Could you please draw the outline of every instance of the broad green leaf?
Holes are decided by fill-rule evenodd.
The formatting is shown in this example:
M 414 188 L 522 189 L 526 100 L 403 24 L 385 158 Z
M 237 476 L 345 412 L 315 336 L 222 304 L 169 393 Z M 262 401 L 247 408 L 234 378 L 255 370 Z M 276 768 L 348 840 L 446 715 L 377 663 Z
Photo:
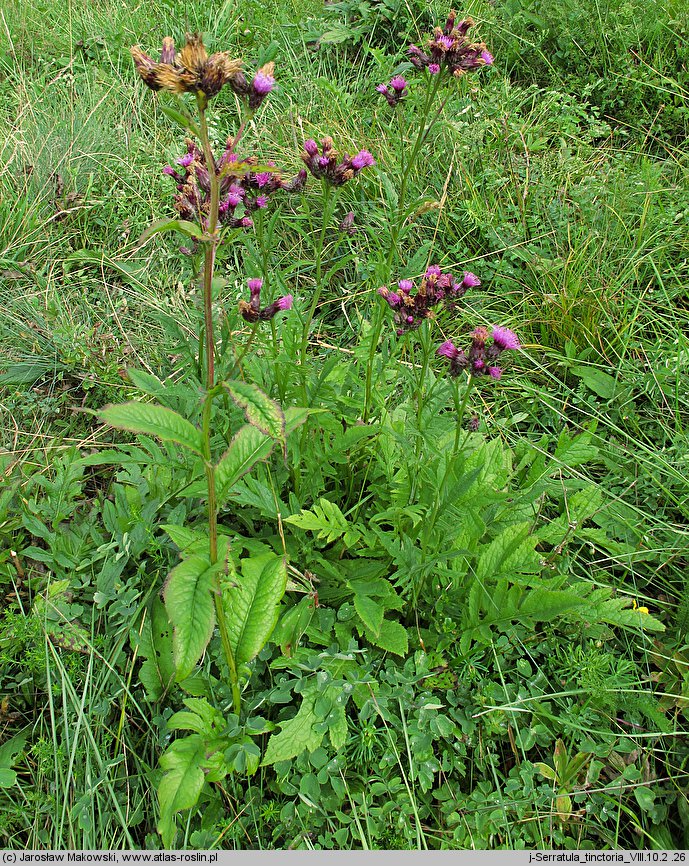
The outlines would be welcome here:
M 174 411 L 156 404 L 129 402 L 123 404 L 107 406 L 96 414 L 105 422 L 115 427 L 137 433 L 151 434 L 163 440 L 177 443 L 203 456 L 203 442 L 201 432 L 188 421 Z
M 248 422 L 272 438 L 284 442 L 285 438 L 285 416 L 279 405 L 268 397 L 263 391 L 253 384 L 233 380 L 222 384 L 238 406 L 244 410 Z
M 140 669 L 139 676 L 150 700 L 157 701 L 164 697 L 175 679 L 175 668 L 173 655 L 172 632 L 165 607 L 157 595 L 150 608 L 150 613 L 146 618 L 138 643 L 140 653 L 145 660 Z
M 565 429 L 559 437 L 554 456 L 555 460 L 570 468 L 595 460 L 599 454 L 599 450 L 597 446 L 591 444 L 593 438 L 591 433 L 584 432 L 572 438 Z
M 169 573 L 164 589 L 164 597 L 167 613 L 173 625 L 173 649 L 177 681 L 181 681 L 190 674 L 201 657 L 211 637 L 215 621 L 215 612 L 210 590 L 213 571 L 207 558 L 199 555 L 192 555 L 183 561 Z
M 127 376 L 137 389 L 147 394 L 154 396 L 158 396 L 165 391 L 165 387 L 160 379 L 154 375 L 142 370 L 133 368 L 127 370 Z
M 200 227 L 194 223 L 184 220 L 164 218 L 152 223 L 142 234 L 138 239 L 137 246 L 141 246 L 151 237 L 156 234 L 169 231 L 176 231 L 197 240 L 206 240 L 206 237 Z
M 552 781 L 557 781 L 557 775 L 554 769 L 548 765 L 542 762 L 538 762 L 534 764 L 534 768 L 545 778 Z
M 223 587 L 223 604 L 227 627 L 235 655 L 235 660 L 238 665 L 251 661 L 267 642 L 277 622 L 280 603 L 285 593 L 287 578 L 286 561 L 284 557 L 270 553 L 244 558 L 241 562 L 241 579 Z
M 270 455 L 274 446 L 274 440 L 250 423 L 240 428 L 233 438 L 228 448 L 222 456 L 215 468 L 215 475 L 219 506 L 223 505 L 226 497 L 233 485 L 245 474 L 250 471 L 256 462 L 267 459 Z
M 573 375 L 581 379 L 588 388 L 603 399 L 610 399 L 613 397 L 617 383 L 614 377 L 605 372 L 594 367 L 578 366 L 574 366 L 569 369 Z
M 288 436 L 302 425 L 303 425 L 309 416 L 313 414 L 317 414 L 325 410 L 312 409 L 299 407 L 290 407 L 284 410 L 286 427 L 286 435 Z
M 8 788 L 13 786 L 17 780 L 17 775 L 15 771 L 11 769 L 12 765 L 16 763 L 21 755 L 31 731 L 29 726 L 12 737 L 0 746 L 0 788 Z
M 205 739 L 196 733 L 188 737 L 174 741 L 160 759 L 160 767 L 165 771 L 158 788 L 160 815 L 158 830 L 162 837 L 164 848 L 171 848 L 176 834 L 175 816 L 180 810 L 193 808 L 197 802 L 204 784 L 205 776 L 202 768 L 205 761 Z
M 260 765 L 265 766 L 296 757 L 306 750 L 312 753 L 320 746 L 324 735 L 324 731 L 313 729 L 320 720 L 315 714 L 314 709 L 316 695 L 315 690 L 303 694 L 302 703 L 296 716 L 292 719 L 280 724 L 282 730 L 277 734 L 271 735 L 264 758 Z
M 384 608 L 378 603 L 368 596 L 359 594 L 354 594 L 354 606 L 357 613 L 368 630 L 372 632 L 376 637 L 379 637 L 384 615 Z
M 375 634 L 367 629 L 366 634 L 368 639 L 376 646 L 400 656 L 406 655 L 408 651 L 408 637 L 405 628 L 398 622 L 388 619 L 383 619 L 379 633 Z

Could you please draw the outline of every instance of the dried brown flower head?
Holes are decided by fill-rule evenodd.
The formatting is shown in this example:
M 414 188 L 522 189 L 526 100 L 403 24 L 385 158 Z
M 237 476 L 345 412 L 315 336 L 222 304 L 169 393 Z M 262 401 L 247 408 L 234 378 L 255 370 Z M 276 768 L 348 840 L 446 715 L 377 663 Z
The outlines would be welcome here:
M 232 81 L 241 71 L 241 60 L 232 59 L 227 52 L 218 52 L 208 56 L 200 34 L 187 34 L 186 43 L 179 53 L 175 52 L 174 42 L 169 36 L 164 39 L 159 63 L 155 61 L 137 46 L 132 47 L 131 51 L 138 73 L 147 85 L 154 90 L 163 90 L 180 94 L 184 92 L 203 93 L 208 98 L 216 95 L 224 85 Z

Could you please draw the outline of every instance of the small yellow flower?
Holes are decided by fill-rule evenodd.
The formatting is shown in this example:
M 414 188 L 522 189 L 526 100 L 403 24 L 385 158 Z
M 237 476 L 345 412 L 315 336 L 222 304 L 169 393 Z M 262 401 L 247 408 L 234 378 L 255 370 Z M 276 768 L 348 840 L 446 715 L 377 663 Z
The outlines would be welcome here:
M 186 43 L 179 53 L 175 52 L 174 42 L 169 36 L 164 39 L 159 63 L 155 61 L 141 50 L 139 46 L 134 46 L 130 49 L 138 72 L 143 81 L 153 90 L 164 90 L 179 94 L 184 92 L 203 93 L 207 97 L 215 96 L 225 84 L 233 80 L 241 71 L 241 60 L 232 59 L 227 52 L 218 52 L 208 56 L 200 34 L 187 34 Z
M 633 601 L 633 609 L 637 611 L 642 614 L 650 615 L 649 609 L 647 607 L 638 605 L 635 598 Z

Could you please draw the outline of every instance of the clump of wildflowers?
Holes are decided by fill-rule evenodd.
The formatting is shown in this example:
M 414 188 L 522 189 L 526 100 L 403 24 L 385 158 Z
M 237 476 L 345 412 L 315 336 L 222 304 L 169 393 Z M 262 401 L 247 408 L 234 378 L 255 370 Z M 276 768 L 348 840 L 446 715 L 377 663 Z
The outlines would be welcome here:
M 255 171 L 259 161 L 254 155 L 240 160 L 231 150 L 231 140 L 220 158 L 214 161 L 219 187 L 218 219 L 221 224 L 232 228 L 251 227 L 253 223 L 250 214 L 257 209 L 266 207 L 271 194 L 278 190 L 293 192 L 302 189 L 306 182 L 307 174 L 303 168 L 292 180 L 284 180 L 272 162 L 267 162 L 261 171 Z M 179 169 L 169 166 L 163 168 L 163 173 L 173 178 L 178 187 L 173 206 L 183 220 L 197 220 L 206 228 L 211 204 L 211 186 L 205 155 L 191 139 L 186 139 L 187 152 L 175 161 Z
M 467 352 L 457 348 L 450 340 L 445 341 L 437 350 L 437 354 L 446 357 L 450 362 L 450 376 L 457 377 L 463 370 L 467 370 L 472 376 L 486 375 L 496 380 L 500 379 L 503 371 L 496 363 L 502 352 L 508 350 L 515 350 L 520 348 L 520 342 L 516 335 L 509 328 L 495 327 L 490 335 L 493 343 L 487 344 L 489 333 L 487 328 L 481 326 L 476 328 L 471 334 L 472 342 Z
M 438 265 L 432 265 L 427 270 L 414 294 L 414 281 L 407 279 L 400 280 L 396 291 L 391 291 L 386 287 L 379 288 L 378 292 L 395 312 L 394 320 L 398 327 L 398 337 L 407 331 L 417 329 L 425 319 L 433 316 L 433 308 L 441 302 L 451 303 L 463 296 L 469 288 L 480 286 L 480 281 L 473 273 L 465 271 L 461 279 L 455 278 L 451 272 L 444 273 Z
M 484 42 L 472 42 L 468 37 L 468 32 L 475 24 L 470 17 L 456 22 L 456 12 L 452 10 L 449 15 L 444 28 L 435 27 L 433 38 L 427 42 L 427 53 L 415 45 L 410 45 L 407 50 L 407 54 L 412 64 L 419 69 L 426 68 L 432 74 L 438 74 L 445 69 L 456 78 L 468 71 L 474 70 L 493 63 L 493 59 Z
M 376 87 L 376 90 L 383 95 L 391 107 L 395 107 L 407 94 L 407 83 L 403 76 L 397 75 L 390 80 L 389 85 L 381 84 Z
M 151 57 L 143 52 L 139 46 L 135 46 L 130 49 L 139 75 L 150 89 L 157 91 L 163 90 L 179 94 L 186 92 L 202 94 L 207 98 L 215 96 L 225 84 L 230 83 L 241 73 L 241 60 L 229 58 L 229 52 L 218 52 L 208 56 L 200 34 L 186 34 L 186 45 L 177 53 L 172 37 L 164 38 L 159 62 L 155 62 Z
M 258 278 L 248 279 L 248 285 L 250 292 L 250 299 L 249 303 L 243 300 L 239 300 L 239 309 L 240 313 L 245 320 L 251 323 L 270 320 L 279 311 L 291 309 L 293 304 L 293 296 L 289 294 L 280 298 L 263 308 L 260 307 L 260 295 L 263 283 L 262 279 Z
M 367 150 L 361 150 L 353 157 L 345 154 L 342 160 L 338 161 L 338 153 L 334 147 L 332 138 L 327 136 L 322 139 L 320 153 L 318 145 L 313 139 L 308 139 L 304 144 L 304 150 L 301 155 L 306 167 L 314 177 L 325 180 L 335 186 L 340 186 L 359 174 L 364 168 L 376 164 L 373 157 Z

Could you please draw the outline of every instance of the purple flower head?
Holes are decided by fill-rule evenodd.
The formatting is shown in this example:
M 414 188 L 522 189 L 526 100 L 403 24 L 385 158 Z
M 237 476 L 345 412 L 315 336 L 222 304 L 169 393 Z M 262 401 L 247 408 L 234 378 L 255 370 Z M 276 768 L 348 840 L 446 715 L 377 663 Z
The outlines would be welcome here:
M 498 380 L 501 378 L 502 372 L 501 368 L 496 366 L 492 366 L 488 368 L 488 373 L 493 379 Z
M 408 279 L 403 279 L 398 282 L 398 286 L 402 291 L 406 293 L 410 292 L 413 288 L 413 281 Z
M 441 268 L 437 265 L 431 265 L 427 270 L 425 275 L 428 279 L 428 277 L 436 277 L 436 278 L 441 276 L 442 272 Z
M 245 228 L 249 228 L 253 226 L 253 221 L 250 217 L 246 216 L 241 219 L 241 226 Z
M 234 192 L 230 192 L 227 197 L 225 201 L 226 210 L 230 208 L 235 209 L 242 200 L 242 196 Z
M 446 35 L 442 35 L 436 40 L 436 45 L 442 50 L 448 51 L 452 49 L 456 41 L 450 36 Z
M 260 293 L 262 288 L 263 282 L 262 278 L 250 278 L 247 284 L 252 296 L 256 293 Z
M 275 84 L 275 80 L 273 76 L 261 70 L 259 70 L 256 74 L 252 82 L 252 86 L 255 92 L 264 96 L 271 92 Z
M 362 150 L 357 154 L 355 155 L 351 161 L 352 167 L 358 171 L 359 171 L 365 167 L 374 165 L 375 161 L 372 155 L 367 150 Z
M 321 156 L 318 160 L 318 164 L 320 168 L 325 169 L 329 166 L 330 162 L 330 159 L 326 156 Z
M 187 153 L 181 157 L 176 159 L 176 163 L 184 167 L 188 167 L 193 161 L 194 157 L 193 153 Z
M 172 177 L 177 177 L 177 172 L 170 166 L 165 166 L 162 171 L 163 173 Z
M 407 87 L 407 83 L 403 76 L 393 76 L 389 84 L 396 93 L 401 94 L 403 90 Z
M 282 311 L 291 309 L 293 304 L 293 296 L 289 294 L 278 299 L 275 303 L 276 309 Z
M 318 153 L 318 146 L 314 139 L 309 139 L 304 142 L 304 149 L 309 156 L 316 156 Z
M 435 75 L 439 73 L 440 71 L 440 66 L 436 63 L 432 63 L 428 65 L 428 70 L 430 74 Z
M 259 188 L 261 188 L 267 184 L 271 180 L 273 172 L 260 172 L 255 175 L 255 180 Z
M 520 343 L 518 338 L 514 332 L 507 328 L 501 327 L 494 327 L 492 333 L 493 342 L 498 346 L 500 350 L 515 350 L 520 348 Z
M 481 282 L 477 276 L 470 272 L 465 271 L 461 285 L 465 288 L 471 288 L 480 286 Z
M 255 200 L 255 206 L 258 208 L 265 208 L 268 203 L 268 198 L 264 195 L 259 195 Z
M 386 84 L 380 84 L 375 87 L 376 91 L 382 94 L 386 94 L 390 92 Z
M 488 50 L 483 50 L 480 55 L 480 57 L 484 62 L 485 65 L 492 65 L 494 59 Z M 495 377 L 498 378 L 500 377 Z
M 460 352 L 454 345 L 450 340 L 446 340 L 437 350 L 437 354 L 446 357 L 452 361 L 460 356 Z

